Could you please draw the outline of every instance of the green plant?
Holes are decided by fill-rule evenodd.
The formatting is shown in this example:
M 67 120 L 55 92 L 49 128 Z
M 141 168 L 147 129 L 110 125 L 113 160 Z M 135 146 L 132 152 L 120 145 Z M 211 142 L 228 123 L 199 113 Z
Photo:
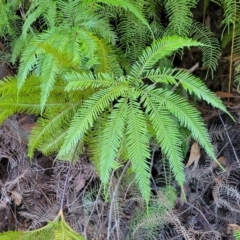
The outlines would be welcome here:
M 192 136 L 202 145 L 210 156 L 214 158 L 214 152 L 207 131 L 197 110 L 187 101 L 176 93 L 161 87 L 162 84 L 180 84 L 185 90 L 199 98 L 205 100 L 214 106 L 226 111 L 220 100 L 204 86 L 200 79 L 183 70 L 178 71 L 174 69 L 161 68 L 156 65 L 159 60 L 169 55 L 180 47 L 198 45 L 203 45 L 193 40 L 177 37 L 167 37 L 157 40 L 149 47 L 145 49 L 137 62 L 131 67 L 129 75 L 117 76 L 105 73 L 98 74 L 71 72 L 62 74 L 63 78 L 58 81 L 45 105 L 44 115 L 38 122 L 32 133 L 29 143 L 29 157 L 33 156 L 33 151 L 37 147 L 46 154 L 59 150 L 58 156 L 65 158 L 80 142 L 80 146 L 90 138 L 97 135 L 101 136 L 101 141 L 92 143 L 89 147 L 92 151 L 94 159 L 98 159 L 97 166 L 100 177 L 104 184 L 108 184 L 110 171 L 118 166 L 119 150 L 122 149 L 123 153 L 131 162 L 132 168 L 136 175 L 136 180 L 144 197 L 148 201 L 150 197 L 150 175 L 147 160 L 150 156 L 149 139 L 154 137 L 169 160 L 172 169 L 178 183 L 182 186 L 184 182 L 184 167 L 182 161 L 180 126 L 187 128 L 192 132 Z M 41 113 L 42 109 L 38 92 L 41 87 L 37 76 L 30 76 L 18 94 L 17 79 L 11 79 L 1 84 L 1 92 L 3 96 L 0 103 L 2 109 L 1 120 L 5 119 L 6 115 L 10 115 L 14 112 L 25 111 L 29 113 Z M 151 82 L 148 84 L 143 83 L 147 78 Z
M 40 240 L 44 239 L 61 240 L 85 240 L 85 238 L 84 238 L 78 234 L 66 223 L 64 219 L 63 213 L 61 210 L 58 215 L 54 220 L 50 222 L 45 226 L 39 229 L 30 231 L 22 231 L 24 232 L 18 231 L 10 231 L 2 233 L 0 233 L 0 238 L 4 240 L 15 239 L 24 239 L 28 240 L 35 239 Z

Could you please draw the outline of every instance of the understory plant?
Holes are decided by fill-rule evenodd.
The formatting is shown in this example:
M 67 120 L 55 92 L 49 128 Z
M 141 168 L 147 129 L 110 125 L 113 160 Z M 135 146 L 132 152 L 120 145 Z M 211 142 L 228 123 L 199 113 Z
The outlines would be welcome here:
M 141 7 L 144 2 L 134 4 L 129 1 L 69 1 L 52 1 L 43 6 L 43 0 L 32 3 L 27 12 L 21 35 L 16 42 L 13 51 L 13 61 L 20 55 L 20 64 L 18 76 L 5 79 L 0 85 L 1 98 L 0 104 L 1 112 L 0 116 L 2 121 L 15 112 L 24 112 L 39 115 L 39 119 L 31 134 L 29 141 L 29 157 L 33 156 L 35 148 L 46 154 L 57 152 L 59 158 L 65 160 L 71 160 L 76 148 L 79 153 L 86 145 L 104 186 L 108 184 L 111 171 L 116 169 L 129 160 L 144 199 L 148 202 L 150 198 L 150 169 L 148 161 L 151 154 L 149 142 L 153 138 L 161 147 L 162 152 L 170 162 L 171 168 L 178 183 L 182 188 L 184 181 L 184 173 L 181 128 L 189 129 L 193 138 L 198 141 L 210 156 L 215 159 L 214 152 L 206 129 L 200 114 L 192 104 L 178 93 L 175 89 L 184 89 L 190 95 L 194 95 L 197 99 L 206 101 L 213 106 L 225 111 L 225 107 L 217 97 L 209 91 L 200 79 L 183 69 L 175 69 L 170 65 L 166 65 L 167 58 L 181 48 L 194 46 L 209 47 L 205 44 L 185 37 L 167 35 L 155 40 L 154 33 Z M 143 46 L 141 53 L 133 58 L 125 54 L 122 47 L 116 44 L 118 36 L 114 29 L 119 29 L 119 35 L 123 36 L 121 22 L 118 27 L 111 25 L 110 21 L 114 16 L 103 16 L 101 8 L 112 9 L 112 13 L 118 14 L 119 18 L 129 16 L 137 20 L 152 36 L 152 42 L 149 47 Z M 38 17 L 43 21 L 41 31 L 36 31 L 34 23 Z M 135 46 L 128 46 L 128 51 L 133 54 L 131 50 Z

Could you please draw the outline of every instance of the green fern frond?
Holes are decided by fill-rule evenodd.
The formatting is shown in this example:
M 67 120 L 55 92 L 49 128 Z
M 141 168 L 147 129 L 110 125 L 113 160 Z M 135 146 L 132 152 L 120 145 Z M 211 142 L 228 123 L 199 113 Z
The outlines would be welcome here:
M 57 9 L 56 8 L 56 2 L 51 0 L 52 1 L 38 0 L 38 1 L 34 1 L 30 6 L 27 12 L 26 13 L 26 18 L 22 27 L 22 37 L 25 38 L 27 34 L 28 33 L 33 31 L 33 23 L 42 16 L 45 16 L 44 21 L 47 25 L 48 23 L 50 28 L 54 26 L 54 17 L 56 14 Z
M 91 2 L 99 2 L 118 7 L 124 8 L 126 9 L 133 14 L 145 25 L 150 28 L 148 22 L 142 13 L 137 4 L 137 2 L 133 3 L 132 1 L 126 0 L 86 0 L 84 1 Z
M 205 67 L 209 69 L 206 76 L 207 77 L 209 70 L 211 73 L 213 79 L 213 73 L 218 65 L 218 59 L 220 58 L 221 54 L 221 50 L 220 45 L 218 40 L 210 30 L 203 25 L 199 23 L 194 21 L 189 31 L 189 36 L 198 41 L 200 41 L 206 45 L 204 46 L 199 46 L 199 48 L 202 52 L 203 56 L 203 60 L 202 58 L 203 63 L 202 67 L 205 68 Z
M 168 35 L 177 35 L 185 37 L 189 36 L 188 33 L 192 23 L 193 17 L 193 15 L 191 11 L 192 8 L 196 7 L 197 1 L 195 0 L 177 0 L 179 1 L 171 0 L 165 0 L 164 3 L 169 20 L 170 21 L 165 31 L 165 36 Z
M 1 233 L 0 234 L 0 238 L 4 240 L 14 239 L 19 240 L 23 239 L 26 240 L 30 240 L 34 239 L 39 240 L 45 239 L 62 240 L 85 240 L 85 238 L 84 238 L 72 229 L 66 222 L 63 215 L 62 211 L 60 211 L 58 215 L 54 220 L 50 222 L 45 226 L 39 229 L 31 231 L 20 232 L 20 231 L 16 232 L 12 231 Z
M 38 146 L 44 154 L 48 155 L 48 154 L 56 152 L 64 142 L 65 134 L 69 126 L 71 121 L 74 114 L 81 105 L 82 104 L 77 102 L 75 103 L 72 102 L 69 106 L 63 103 L 61 107 L 55 109 L 53 108 L 45 112 L 44 116 L 37 121 L 36 125 L 31 132 L 28 147 L 28 155 L 30 158 L 33 157 L 34 151 Z M 59 134 L 51 134 L 54 132 Z
M 80 73 L 72 72 L 74 73 L 70 73 L 66 74 L 64 78 L 66 79 L 68 83 L 65 89 L 66 91 L 75 90 L 84 90 L 90 87 L 95 88 L 105 87 L 118 86 L 119 84 L 119 82 L 115 80 L 113 75 L 102 73 L 94 75 L 91 73 Z M 129 84 L 127 83 L 129 82 L 125 81 L 126 86 Z M 123 82 L 121 82 L 121 85 L 123 85 Z
M 109 106 L 111 102 L 121 95 L 127 90 L 125 86 L 120 86 L 116 87 L 110 87 L 99 91 L 92 95 L 89 99 L 85 101 L 81 109 L 78 110 L 73 119 L 72 123 L 70 127 L 64 143 L 59 152 L 60 155 L 64 155 L 71 149 L 73 145 L 76 145 L 78 141 L 82 138 L 88 129 L 91 128 L 94 122 L 99 115 L 103 112 L 105 108 Z
M 170 163 L 170 165 L 176 179 L 180 186 L 183 186 L 184 180 L 185 179 L 184 174 L 184 166 L 182 161 L 183 157 L 180 147 L 181 143 L 180 133 L 177 131 L 176 124 L 173 120 L 171 114 L 167 111 L 165 107 L 162 107 L 163 103 L 160 99 L 153 96 L 148 96 L 148 94 L 144 94 L 146 90 L 143 90 L 142 95 L 142 102 L 144 102 L 144 106 L 148 115 L 152 125 L 155 133 L 154 136 L 161 147 L 162 151 L 166 156 Z
M 101 166 L 101 162 L 99 160 L 100 155 L 98 154 L 102 152 L 102 142 L 103 138 L 102 137 L 104 133 L 105 127 L 107 120 L 108 115 L 107 114 L 103 114 L 98 117 L 98 121 L 95 123 L 94 128 L 87 132 L 85 139 L 84 137 L 84 142 L 87 144 L 88 148 L 87 150 L 92 163 L 93 163 L 96 171 L 99 177 L 100 176 L 101 178 L 100 170 Z M 109 178 L 109 176 L 102 176 L 104 182 L 104 178 L 107 177 Z
M 177 36 L 173 36 L 169 37 L 167 36 L 153 42 L 151 46 L 146 48 L 143 52 L 141 56 L 139 58 L 138 62 L 133 65 L 131 69 L 130 74 L 132 77 L 136 79 L 140 77 L 147 71 L 151 70 L 157 62 L 157 61 L 166 56 L 168 56 L 172 54 L 172 53 L 180 48 L 184 47 L 197 46 L 201 46 L 205 45 L 194 40 L 183 38 Z
M 179 80 L 179 81 L 186 91 L 187 91 L 191 94 L 192 94 L 196 95 L 199 99 L 204 100 L 208 103 L 212 105 L 212 106 L 220 109 L 225 112 L 226 112 L 226 108 L 225 105 L 223 105 L 220 99 L 206 87 L 204 83 L 198 78 L 186 71 L 182 70 L 183 71 L 178 71 L 174 76 L 175 78 Z
M 161 69 L 158 68 L 145 72 L 145 77 L 152 81 L 154 83 L 162 83 L 171 84 L 175 84 L 177 83 L 174 75 L 175 69 L 167 68 L 165 68 Z
M 228 27 L 228 31 L 230 26 L 231 25 L 237 26 L 236 25 L 236 21 L 240 21 L 235 17 L 238 15 L 236 14 L 240 12 L 240 5 L 238 1 L 234 0 L 220 0 L 221 5 L 224 12 L 224 17 L 221 23 L 221 25 L 224 25 Z
M 41 79 L 42 79 L 41 84 L 41 101 L 40 99 L 41 105 L 41 112 L 43 112 L 43 110 L 48 99 L 51 91 L 53 90 L 55 81 L 56 81 L 56 78 L 59 72 L 58 65 L 59 67 L 59 62 L 57 59 L 50 55 L 49 55 L 45 57 L 41 67 L 42 68 L 42 72 Z
M 1 0 L 0 3 L 0 13 L 1 17 L 0 28 L 0 36 L 8 39 L 9 40 L 15 37 L 18 33 L 17 24 L 15 24 L 19 21 L 20 23 L 21 21 L 20 17 L 16 14 L 16 12 L 20 3 L 20 1 L 5 1 Z
M 151 91 L 146 91 L 146 89 L 144 89 L 149 95 L 157 99 L 163 104 L 166 108 L 170 112 L 175 116 L 176 116 L 182 126 L 183 126 L 190 130 L 194 139 L 196 139 L 204 148 L 209 156 L 216 160 L 214 150 L 210 141 L 210 138 L 199 112 L 184 99 L 177 95 L 169 91 L 165 91 L 158 89 Z
M 99 38 L 96 43 L 97 43 L 97 55 L 98 57 L 96 61 L 98 61 L 97 62 L 94 67 L 95 73 L 109 73 L 107 74 L 114 73 L 115 75 L 116 76 L 120 76 L 124 73 L 123 72 L 118 61 L 118 56 L 111 45 L 104 42 L 105 41 L 100 41 Z
M 99 158 L 100 164 L 100 174 L 103 184 L 107 185 L 109 181 L 110 172 L 114 169 L 115 161 L 117 161 L 118 156 L 121 145 L 121 143 L 126 125 L 128 113 L 128 98 L 121 98 L 118 103 L 114 105 L 114 108 L 108 118 L 102 135 L 100 156 Z
M 149 140 L 150 140 L 149 136 L 147 132 L 146 124 L 146 120 L 143 113 L 140 109 L 140 104 L 136 100 L 136 98 L 130 97 L 129 100 L 129 106 L 127 124 L 126 134 L 127 146 L 128 155 L 131 163 L 132 168 L 135 174 L 136 181 L 139 185 L 139 189 L 147 203 L 150 198 L 150 180 L 149 182 L 150 176 L 149 167 L 147 161 L 150 157 Z
M 234 229 L 233 234 L 236 240 L 239 240 L 240 238 L 240 230 L 235 230 Z

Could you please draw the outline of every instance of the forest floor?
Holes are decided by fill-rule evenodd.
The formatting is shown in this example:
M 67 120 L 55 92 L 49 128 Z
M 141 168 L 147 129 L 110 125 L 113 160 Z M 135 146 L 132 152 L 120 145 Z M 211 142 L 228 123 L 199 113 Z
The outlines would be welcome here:
M 60 202 L 64 197 L 64 215 L 66 220 L 73 229 L 89 239 L 95 240 L 112 239 L 233 239 L 232 230 L 240 228 L 240 127 L 240 91 L 235 83 L 231 83 L 231 93 L 228 92 L 229 63 L 230 47 L 227 46 L 218 60 L 219 64 L 213 79 L 210 75 L 206 78 L 206 69 L 201 69 L 201 50 L 194 48 L 185 50 L 182 58 L 174 58 L 175 65 L 180 68 L 190 69 L 199 62 L 200 66 L 192 73 L 203 79 L 206 85 L 221 98 L 234 118 L 235 122 L 228 116 L 202 102 L 195 103 L 202 115 L 208 128 L 218 159 L 225 169 L 224 171 L 207 157 L 203 150 L 195 142 L 191 143 L 192 147 L 185 160 L 186 168 L 185 173 L 186 177 L 185 192 L 187 201 L 184 201 L 179 188 L 174 207 L 165 217 L 164 222 L 161 216 L 150 216 L 138 214 L 143 211 L 143 202 L 140 198 L 137 188 L 132 184 L 127 184 L 122 180 L 119 171 L 112 175 L 109 191 L 109 202 L 103 201 L 101 185 L 95 170 L 88 156 L 87 151 L 79 157 L 77 163 L 73 166 L 67 163 L 55 160 L 55 156 L 45 156 L 36 151 L 34 158 L 30 160 L 27 156 L 27 146 L 28 136 L 37 117 L 21 114 L 16 114 L 3 123 L 0 129 L 0 231 L 17 230 L 25 231 L 39 228 L 55 218 L 59 211 Z M 160 201 L 164 201 L 164 197 L 159 194 L 163 185 L 161 180 L 166 172 L 160 150 L 156 149 L 153 153 L 152 178 L 152 192 Z M 217 12 L 215 8 L 207 15 L 211 20 L 211 29 L 220 37 L 221 31 L 216 27 L 219 21 Z M 0 67 L 1 77 L 14 74 L 13 70 L 6 64 L 2 62 Z M 157 225 L 154 229 L 148 228 L 155 233 L 155 238 L 148 237 L 144 225 Z M 66 192 L 62 190 L 70 167 L 70 172 Z M 191 154 L 194 154 L 194 146 L 196 151 L 192 166 L 190 164 Z M 193 14 L 197 17 L 200 13 L 196 10 Z M 1 50 L 4 51 L 4 47 L 0 45 Z

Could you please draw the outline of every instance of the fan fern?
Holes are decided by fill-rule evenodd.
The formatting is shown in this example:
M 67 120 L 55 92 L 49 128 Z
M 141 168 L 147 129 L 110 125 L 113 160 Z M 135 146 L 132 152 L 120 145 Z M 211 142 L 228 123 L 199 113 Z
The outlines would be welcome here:
M 124 149 L 120 154 L 129 159 L 141 192 L 147 202 L 150 198 L 150 173 L 148 160 L 151 152 L 149 145 L 150 138 L 154 138 L 161 147 L 163 153 L 167 158 L 178 183 L 183 187 L 184 175 L 182 141 L 180 128 L 185 128 L 191 131 L 193 138 L 197 140 L 211 157 L 215 159 L 214 153 L 209 136 L 198 111 L 187 100 L 170 90 L 167 86 L 180 84 L 189 94 L 193 94 L 201 100 L 205 100 L 213 106 L 226 111 L 220 100 L 212 93 L 206 87 L 198 78 L 183 70 L 176 70 L 162 65 L 168 56 L 183 47 L 198 46 L 204 48 L 209 46 L 197 41 L 183 37 L 175 36 L 168 36 L 155 40 L 156 32 L 152 30 L 145 12 L 158 4 L 153 0 L 146 4 L 142 0 L 134 4 L 130 1 L 116 0 L 54 1 L 50 8 L 42 7 L 43 0 L 38 0 L 29 8 L 19 41 L 24 49 L 16 48 L 14 59 L 20 54 L 20 66 L 17 78 L 8 78 L 5 82 L 1 82 L 0 121 L 16 112 L 25 112 L 37 114 L 42 114 L 33 130 L 29 142 L 29 156 L 32 157 L 36 147 L 47 154 L 58 151 L 58 157 L 65 159 L 77 146 L 81 147 L 84 142 L 91 143 L 92 158 L 98 161 L 99 174 L 104 185 L 108 184 L 110 172 L 119 164 L 120 149 Z M 125 18 L 136 19 L 144 25 L 144 32 L 149 33 L 150 39 L 144 39 L 142 44 L 136 52 L 132 59 L 120 52 L 128 51 L 131 47 L 120 50 L 116 44 L 117 36 L 109 20 L 118 19 L 109 13 L 110 19 L 104 16 L 102 10 L 106 8 L 117 13 L 120 20 Z M 189 32 L 192 25 L 190 8 L 195 6 L 196 1 L 188 1 L 178 13 L 182 16 L 187 15 L 185 27 Z M 165 1 L 166 7 L 170 21 L 169 29 L 174 28 L 176 19 L 172 12 L 179 5 L 170 1 Z M 217 65 L 210 60 L 218 54 L 214 52 L 210 58 L 205 60 L 212 71 Z M 97 136 L 100 132 L 102 137 L 101 143 L 89 140 L 89 136 Z M 120 41 L 124 41 L 124 24 L 119 29 Z M 151 16 L 155 23 L 160 21 L 156 14 L 152 9 Z M 41 27 L 40 31 L 35 27 L 36 16 L 39 20 Z M 197 30 L 192 30 L 193 36 Z
M 184 179 L 184 167 L 182 162 L 183 156 L 181 145 L 182 143 L 179 125 L 191 131 L 193 138 L 197 140 L 211 157 L 215 159 L 214 152 L 209 136 L 198 111 L 186 100 L 172 91 L 159 87 L 154 83 L 160 83 L 174 84 L 178 81 L 189 93 L 207 101 L 211 105 L 226 111 L 220 100 L 212 93 L 206 87 L 198 78 L 183 70 L 179 71 L 172 69 L 154 69 L 159 59 L 166 57 L 179 48 L 186 46 L 201 46 L 201 43 L 189 39 L 173 36 L 157 40 L 143 51 L 137 62 L 132 65 L 129 75 L 120 77 L 105 73 L 98 74 L 86 73 L 80 73 L 72 71 L 63 74 L 63 79 L 58 80 L 52 92 L 46 101 L 44 114 L 33 130 L 29 143 L 29 156 L 31 157 L 36 147 L 46 153 L 50 153 L 59 150 L 58 156 L 63 159 L 81 142 L 87 141 L 88 131 L 94 131 L 103 119 L 107 123 L 102 125 L 101 144 L 93 142 L 93 158 L 99 160 L 99 174 L 104 185 L 108 184 L 110 172 L 115 168 L 118 158 L 123 139 L 126 141 L 125 153 L 130 161 L 142 194 L 147 202 L 150 198 L 150 176 L 148 160 L 150 156 L 149 142 L 152 137 L 156 139 L 163 152 L 170 161 L 170 165 L 178 183 L 183 187 Z M 1 100 L 0 105 L 2 111 L 0 116 L 2 120 L 16 111 L 36 112 L 41 113 L 41 103 L 35 91 L 30 91 L 31 85 L 36 87 L 37 92 L 41 87 L 37 77 L 31 76 L 26 81 L 18 95 L 17 79 L 11 78 L 1 84 L 4 95 Z M 153 84 L 145 84 L 143 79 L 149 79 Z M 154 130 L 149 132 L 148 125 Z M 18 101 L 14 103 L 17 95 Z M 29 100 L 34 105 L 28 104 Z M 66 82 L 67 86 L 63 91 Z

